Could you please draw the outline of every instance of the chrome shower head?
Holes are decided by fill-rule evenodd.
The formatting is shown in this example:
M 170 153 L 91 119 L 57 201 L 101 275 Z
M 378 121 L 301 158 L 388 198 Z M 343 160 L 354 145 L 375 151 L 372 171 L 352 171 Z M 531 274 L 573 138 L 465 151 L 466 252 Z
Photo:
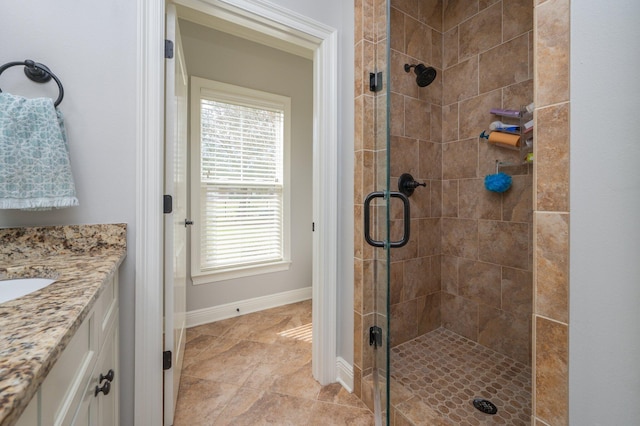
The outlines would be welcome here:
M 416 77 L 416 82 L 419 87 L 425 87 L 432 83 L 436 76 L 437 72 L 433 67 L 427 67 L 423 64 L 411 65 L 405 63 L 404 68 L 405 72 L 409 73 L 413 66 Z

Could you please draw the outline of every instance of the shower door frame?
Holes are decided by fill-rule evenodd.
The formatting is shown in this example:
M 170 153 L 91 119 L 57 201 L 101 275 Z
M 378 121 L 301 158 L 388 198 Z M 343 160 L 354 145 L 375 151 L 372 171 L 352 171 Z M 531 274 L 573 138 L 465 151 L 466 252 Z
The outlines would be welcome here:
M 390 111 L 391 84 L 390 63 L 390 20 L 391 0 L 384 0 L 383 9 L 375 11 L 376 23 L 384 20 L 384 35 L 378 33 L 374 53 L 374 69 L 370 74 L 370 89 L 374 94 L 373 122 L 374 130 L 374 191 L 364 199 L 364 236 L 366 242 L 374 247 L 373 256 L 373 275 L 371 284 L 373 288 L 373 325 L 369 331 L 369 344 L 373 351 L 372 379 L 375 425 L 390 424 L 391 389 L 390 380 L 391 319 L 390 315 L 391 263 L 391 249 L 405 245 L 409 238 L 410 217 L 408 200 L 404 194 L 392 191 L 390 179 L 391 150 Z M 393 197 L 401 198 L 404 205 L 404 235 L 400 241 L 391 242 L 391 201 Z M 374 214 L 373 227 L 375 234 L 383 241 L 373 241 L 369 234 L 371 223 L 369 216 L 372 210 Z M 380 199 L 381 203 L 371 206 L 372 198 Z M 381 422 L 384 415 L 385 423 Z

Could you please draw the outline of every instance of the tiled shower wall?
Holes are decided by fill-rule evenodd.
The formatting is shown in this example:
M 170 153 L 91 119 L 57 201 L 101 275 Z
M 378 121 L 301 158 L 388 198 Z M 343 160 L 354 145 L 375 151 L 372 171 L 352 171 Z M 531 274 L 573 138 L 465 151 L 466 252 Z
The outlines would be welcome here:
M 413 238 L 407 247 L 394 254 L 391 268 L 395 345 L 442 324 L 459 333 L 529 364 L 533 340 L 534 377 L 533 410 L 536 424 L 567 424 L 568 318 L 568 164 L 569 158 L 568 103 L 569 0 L 498 1 L 486 0 L 392 0 L 392 83 L 391 88 L 392 180 L 403 172 L 411 172 L 428 186 L 418 188 L 411 199 Z M 356 91 L 355 96 L 355 173 L 354 392 L 362 397 L 361 378 L 371 370 L 371 353 L 366 332 L 372 323 L 372 250 L 362 240 L 362 204 L 365 194 L 375 189 L 374 97 L 368 90 L 368 75 L 375 67 L 373 55 L 380 38 L 376 33 L 384 34 L 384 17 L 375 11 L 383 8 L 384 0 L 355 0 Z M 536 131 L 534 174 L 528 167 L 506 169 L 514 178 L 513 188 L 505 195 L 489 193 L 482 186 L 482 176 L 495 172 L 495 160 L 519 162 L 518 154 L 478 142 L 478 134 L 491 123 L 490 107 L 516 108 L 532 101 L 535 70 Z M 438 69 L 438 77 L 430 87 L 418 89 L 412 76 L 401 70 L 405 62 L 423 62 Z M 534 319 L 532 341 L 529 334 L 530 317 Z M 531 205 L 534 209 L 532 226 Z
M 514 176 L 513 188 L 504 195 L 487 192 L 483 186 L 483 176 L 495 172 L 495 160 L 517 163 L 523 161 L 518 153 L 480 143 L 477 135 L 494 119 L 488 112 L 492 107 L 518 108 L 533 101 L 532 56 L 533 9 L 530 2 L 513 2 L 503 11 L 502 1 L 486 6 L 476 2 L 393 1 L 391 11 L 391 169 L 392 185 L 401 173 L 408 172 L 428 186 L 417 189 L 411 199 L 413 237 L 406 247 L 392 251 L 391 280 L 391 327 L 392 345 L 397 345 L 442 325 L 470 339 L 529 364 L 531 357 L 530 331 L 532 280 L 531 266 L 532 178 L 529 167 L 513 167 L 506 171 Z M 404 74 L 403 63 L 422 63 L 438 69 L 438 78 L 427 88 L 418 88 L 412 75 Z M 394 209 L 393 235 L 399 236 L 401 224 L 399 209 Z
M 441 280 L 440 271 L 441 255 L 441 189 L 442 129 L 441 125 L 442 73 L 442 6 L 438 1 L 412 2 L 392 0 L 390 14 L 391 29 L 390 36 L 390 72 L 391 76 L 390 123 L 390 161 L 391 189 L 396 191 L 398 178 L 404 173 L 410 173 L 418 182 L 425 183 L 426 187 L 417 187 L 410 197 L 411 217 L 411 237 L 407 246 L 391 250 L 391 327 L 390 331 L 392 346 L 403 343 L 440 326 Z M 439 75 L 428 87 L 420 88 L 416 83 L 416 76 L 413 69 L 407 74 L 404 69 L 404 64 L 421 64 L 434 67 Z M 400 203 L 392 203 L 391 239 L 396 241 L 401 237 L 403 222 Z
M 362 399 L 362 378 L 371 373 L 373 362 L 373 351 L 369 349 L 367 332 L 374 323 L 373 277 L 374 251 L 364 240 L 363 223 L 363 202 L 366 194 L 375 190 L 375 158 L 376 152 L 374 95 L 369 90 L 369 73 L 376 69 L 375 58 L 375 51 L 378 40 L 377 29 L 382 28 L 384 34 L 384 18 L 376 20 L 376 10 L 385 1 L 363 0 L 354 0 L 355 16 L 355 43 L 354 48 L 355 52 L 354 129 L 354 336 L 354 393 Z
M 569 163 L 570 145 L 569 120 L 570 104 L 569 100 L 570 0 L 535 0 L 535 68 L 535 99 L 536 109 L 534 117 L 536 137 L 535 151 L 534 248 L 534 330 L 533 401 L 534 425 L 568 425 L 568 355 L 569 309 Z
M 442 193 L 442 325 L 474 341 L 527 364 L 531 364 L 532 246 L 532 174 L 529 166 L 509 167 L 500 170 L 512 175 L 513 186 L 503 194 L 486 191 L 483 177 L 496 172 L 496 161 L 520 164 L 524 161 L 519 152 L 487 144 L 477 137 L 496 117 L 489 113 L 491 108 L 517 109 L 533 101 L 533 6 L 530 0 L 491 1 L 445 1 L 443 14 L 444 32 Z

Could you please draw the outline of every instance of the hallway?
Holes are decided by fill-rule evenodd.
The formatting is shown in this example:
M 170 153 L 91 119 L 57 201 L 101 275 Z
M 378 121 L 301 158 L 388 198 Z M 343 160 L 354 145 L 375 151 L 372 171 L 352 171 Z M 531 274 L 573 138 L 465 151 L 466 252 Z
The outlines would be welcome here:
M 339 383 L 322 386 L 313 379 L 311 369 L 311 300 L 309 300 L 195 327 L 188 330 L 183 374 L 181 380 L 174 426 L 211 425 L 327 425 L 331 424 L 352 425 L 374 425 L 373 415 L 357 397 L 343 389 Z

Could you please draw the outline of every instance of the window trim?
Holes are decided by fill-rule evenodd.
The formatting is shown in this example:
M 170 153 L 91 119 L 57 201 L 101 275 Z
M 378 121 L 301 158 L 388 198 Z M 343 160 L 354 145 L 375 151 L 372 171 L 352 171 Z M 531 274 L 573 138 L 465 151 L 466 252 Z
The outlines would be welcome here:
M 291 112 L 291 101 L 289 97 L 193 76 L 191 76 L 190 123 L 191 130 L 189 139 L 191 156 L 190 191 L 191 197 L 190 203 L 192 215 L 195 219 L 191 236 L 191 277 L 194 285 L 208 284 L 233 279 L 287 270 L 291 267 L 290 236 L 291 208 L 290 195 Z M 275 108 L 284 110 L 283 131 L 283 216 L 282 220 L 283 244 L 283 258 L 278 260 L 218 269 L 214 271 L 200 269 L 201 242 L 200 197 L 200 181 L 201 159 L 200 155 L 201 141 L 201 111 L 200 101 L 203 97 L 222 101 L 226 101 L 254 107 Z

